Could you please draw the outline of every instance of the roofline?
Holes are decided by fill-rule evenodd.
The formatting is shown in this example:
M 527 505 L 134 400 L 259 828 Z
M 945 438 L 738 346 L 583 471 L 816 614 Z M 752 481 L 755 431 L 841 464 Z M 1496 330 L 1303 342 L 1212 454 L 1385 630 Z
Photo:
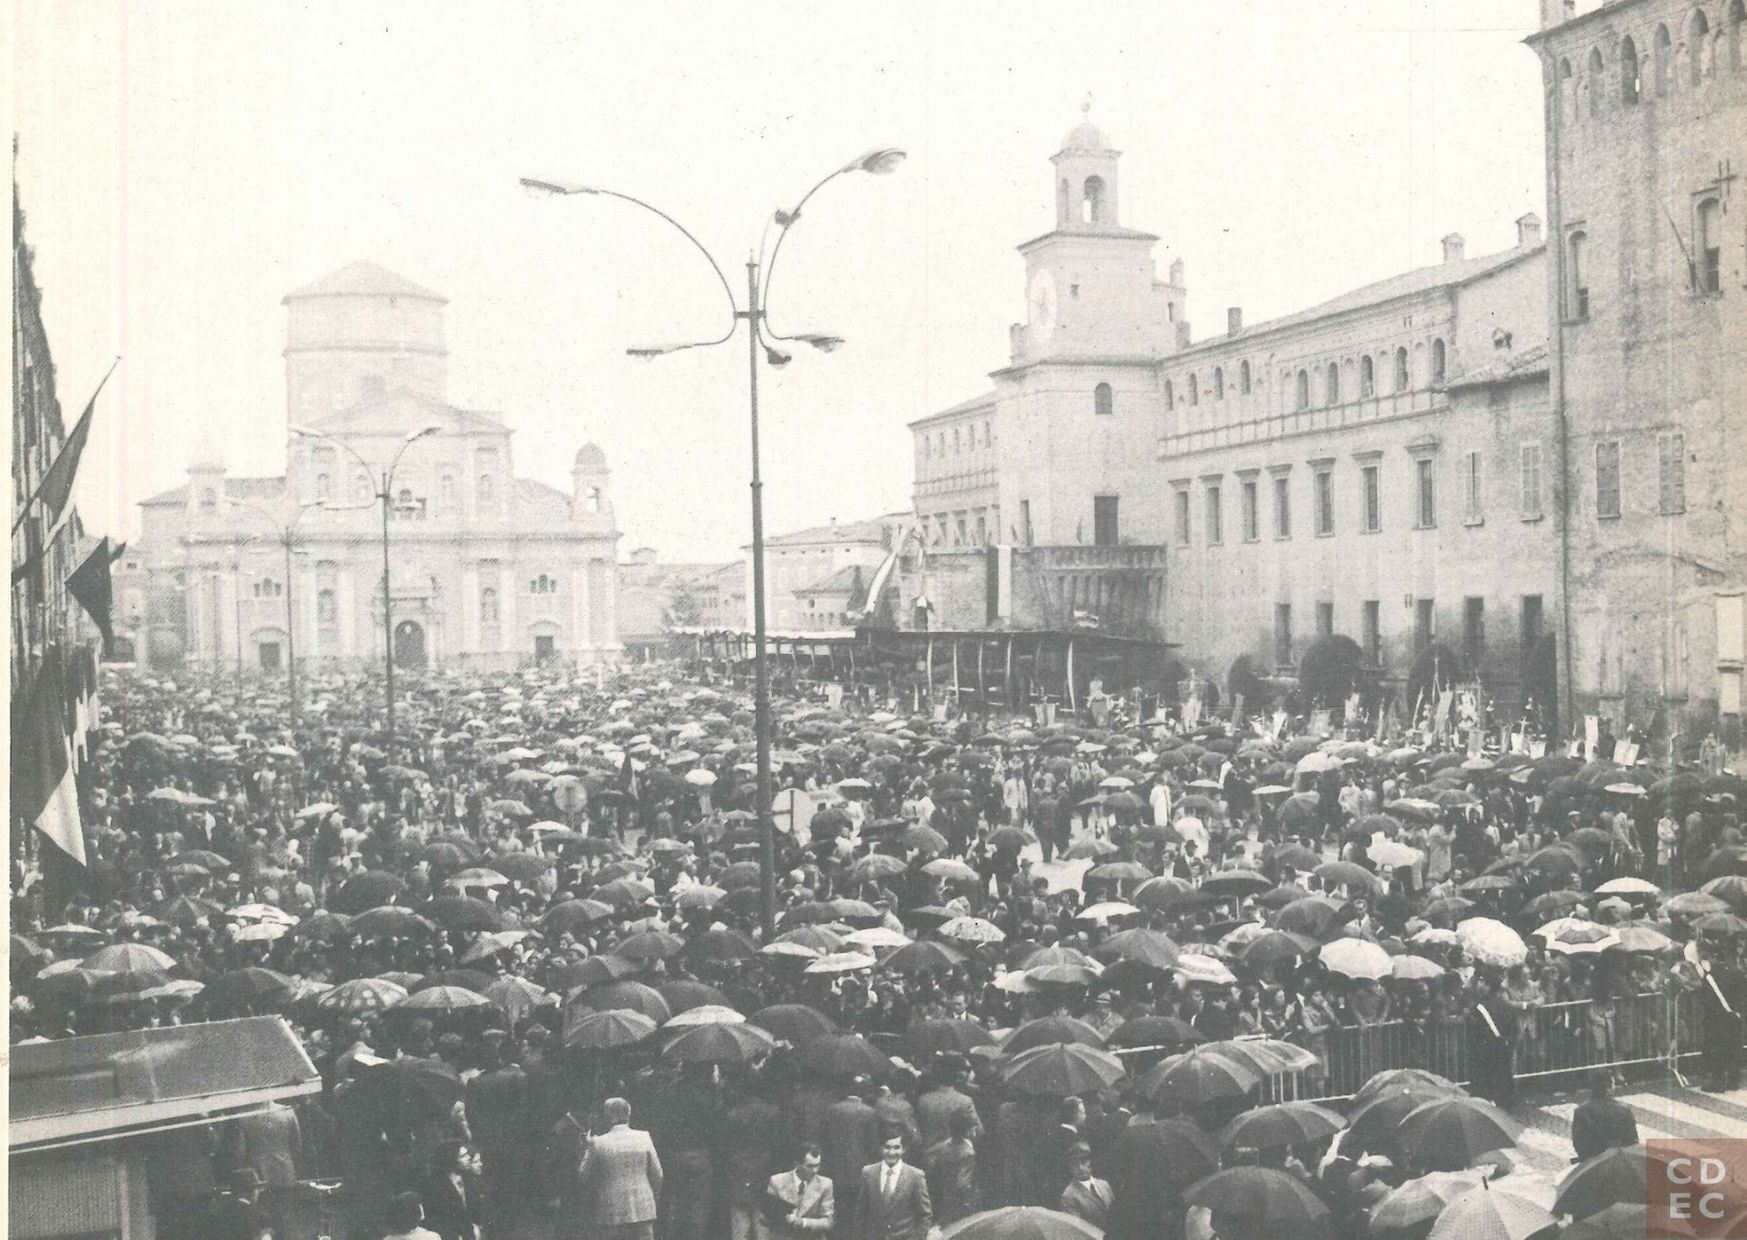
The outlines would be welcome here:
M 1590 22 L 1605 15 L 1611 15 L 1634 5 L 1641 4 L 1645 0 L 1611 0 L 1585 13 L 1577 15 L 1552 27 L 1544 27 L 1524 37 L 1522 42 L 1532 47 L 1546 41 L 1549 37 Z
M 907 428 L 914 428 L 931 422 L 995 407 L 998 403 L 998 394 L 992 391 L 983 396 L 967 400 L 943 410 L 927 415 L 906 423 Z
M 1019 253 L 1024 254 L 1031 248 L 1056 236 L 1098 238 L 1107 240 L 1145 242 L 1150 245 L 1161 240 L 1158 236 L 1138 230 L 1124 228 L 1075 230 L 1056 228 L 1020 243 L 1015 247 Z
M 1134 355 L 1126 357 L 1052 357 L 1011 365 L 989 372 L 991 378 L 1000 378 L 1017 375 L 1038 367 L 1049 365 L 1123 368 L 1142 367 L 1157 368 L 1167 363 L 1172 355 L 1161 356 L 1149 355 Z
M 8 1127 L 9 1154 L 13 1156 L 103 1140 L 121 1140 L 146 1127 L 159 1130 L 180 1125 L 176 1121 L 211 1122 L 262 1109 L 273 1102 L 321 1093 L 323 1085 L 319 1075 L 309 1080 L 251 1090 L 221 1092 L 120 1107 L 101 1107 L 79 1112 L 28 1119 L 12 1119 Z

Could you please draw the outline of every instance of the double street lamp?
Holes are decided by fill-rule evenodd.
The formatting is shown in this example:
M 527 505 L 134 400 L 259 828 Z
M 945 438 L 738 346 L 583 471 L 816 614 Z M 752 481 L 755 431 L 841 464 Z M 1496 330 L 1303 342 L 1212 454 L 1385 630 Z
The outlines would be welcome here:
M 680 232 L 702 254 L 721 283 L 732 315 L 725 332 L 716 339 L 628 348 L 628 355 L 645 359 L 728 343 L 743 320 L 748 324 L 749 398 L 751 462 L 751 507 L 755 652 L 756 813 L 760 840 L 761 918 L 767 938 L 775 928 L 775 847 L 772 817 L 771 722 L 767 645 L 762 487 L 758 413 L 758 376 L 761 350 L 768 365 L 779 368 L 793 359 L 777 343 L 802 343 L 827 353 L 844 343 L 842 337 L 815 333 L 784 335 L 771 330 L 767 309 L 770 284 L 782 243 L 812 197 L 829 182 L 846 173 L 890 174 L 905 160 L 905 152 L 895 148 L 876 148 L 829 173 L 805 193 L 793 209 L 776 211 L 772 221 L 779 229 L 766 261 L 762 242 L 758 257 L 747 260 L 747 297 L 742 309 L 720 264 L 694 234 L 667 213 L 638 198 L 610 189 L 529 178 L 520 182 L 533 195 L 585 195 L 615 198 L 654 214 Z
M 276 532 L 284 552 L 286 637 L 288 690 L 291 706 L 291 717 L 294 725 L 300 717 L 300 703 L 297 686 L 294 627 L 295 623 L 293 558 L 298 524 L 309 511 L 329 507 L 324 500 L 304 502 L 288 519 L 283 521 L 266 508 L 233 499 L 228 501 L 232 507 L 248 510 L 269 522 Z M 241 643 L 239 635 L 239 663 L 241 659 Z
M 382 585 L 385 687 L 385 750 L 392 759 L 395 748 L 395 704 L 394 652 L 390 560 L 390 512 L 394 474 L 406 450 L 419 440 L 443 430 L 442 426 L 432 424 L 415 429 L 405 436 L 387 466 L 378 473 L 351 445 L 329 434 L 305 426 L 291 425 L 289 431 L 299 438 L 326 442 L 344 450 L 362 467 L 366 476 L 379 483 L 376 496 L 381 508 Z

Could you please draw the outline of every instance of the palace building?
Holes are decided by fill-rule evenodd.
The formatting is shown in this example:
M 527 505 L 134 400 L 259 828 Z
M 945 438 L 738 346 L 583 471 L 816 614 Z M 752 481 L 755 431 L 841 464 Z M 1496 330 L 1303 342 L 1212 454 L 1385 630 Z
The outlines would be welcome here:
M 394 657 L 398 666 L 505 669 L 533 661 L 589 664 L 618 658 L 616 540 L 606 455 L 591 442 L 576 452 L 570 494 L 515 473 L 511 430 L 498 416 L 448 403 L 442 297 L 369 262 L 357 262 L 288 295 L 286 361 L 288 432 L 285 471 L 270 477 L 236 477 L 214 460 L 192 464 L 185 485 L 142 501 L 143 535 L 134 552 L 148 583 L 143 604 L 123 614 L 142 658 L 276 672 L 294 655 L 300 668 L 380 664 L 384 648 L 382 471 L 393 464 L 387 514 Z

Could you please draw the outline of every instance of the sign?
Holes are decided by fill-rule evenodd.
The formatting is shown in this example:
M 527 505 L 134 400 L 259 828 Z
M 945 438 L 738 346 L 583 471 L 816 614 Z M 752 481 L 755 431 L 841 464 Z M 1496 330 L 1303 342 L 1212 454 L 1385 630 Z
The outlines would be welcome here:
M 1599 718 L 1594 715 L 1586 715 L 1584 722 L 1584 754 L 1591 758 L 1596 757 L 1599 744 Z
M 1329 733 L 1331 715 L 1329 710 L 1325 708 L 1320 708 L 1312 711 L 1308 723 L 1308 732 L 1314 737 L 1323 737 Z
M 581 779 L 572 776 L 555 781 L 552 790 L 554 804 L 562 812 L 568 814 L 580 814 L 588 805 L 588 794 L 586 786 Z
M 789 788 L 778 792 L 773 796 L 771 812 L 773 826 L 775 830 L 791 836 L 798 847 L 804 847 L 811 842 L 810 823 L 818 807 L 812 796 L 801 789 Z

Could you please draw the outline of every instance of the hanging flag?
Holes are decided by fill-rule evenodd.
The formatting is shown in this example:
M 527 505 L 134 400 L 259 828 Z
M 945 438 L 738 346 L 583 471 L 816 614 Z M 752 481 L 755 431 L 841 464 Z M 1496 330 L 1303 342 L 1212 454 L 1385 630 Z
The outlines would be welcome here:
M 638 780 L 631 755 L 626 753 L 619 777 L 619 787 L 625 794 L 633 800 L 637 800 L 640 795 Z
M 113 594 L 110 567 L 114 558 L 109 539 L 104 536 L 66 580 L 68 590 L 86 611 L 103 635 L 105 653 L 113 646 Z
M 14 703 L 11 787 L 13 812 L 31 825 L 63 855 L 83 867 L 86 857 L 63 701 L 65 679 L 58 648 L 50 647 L 28 693 Z
M 96 399 L 119 362 L 118 358 L 92 395 L 80 418 L 63 443 L 60 451 L 48 468 L 35 493 L 26 504 L 13 528 L 15 532 L 28 514 L 31 502 L 40 502 L 44 509 L 44 525 L 54 527 L 69 500 L 93 419 Z

